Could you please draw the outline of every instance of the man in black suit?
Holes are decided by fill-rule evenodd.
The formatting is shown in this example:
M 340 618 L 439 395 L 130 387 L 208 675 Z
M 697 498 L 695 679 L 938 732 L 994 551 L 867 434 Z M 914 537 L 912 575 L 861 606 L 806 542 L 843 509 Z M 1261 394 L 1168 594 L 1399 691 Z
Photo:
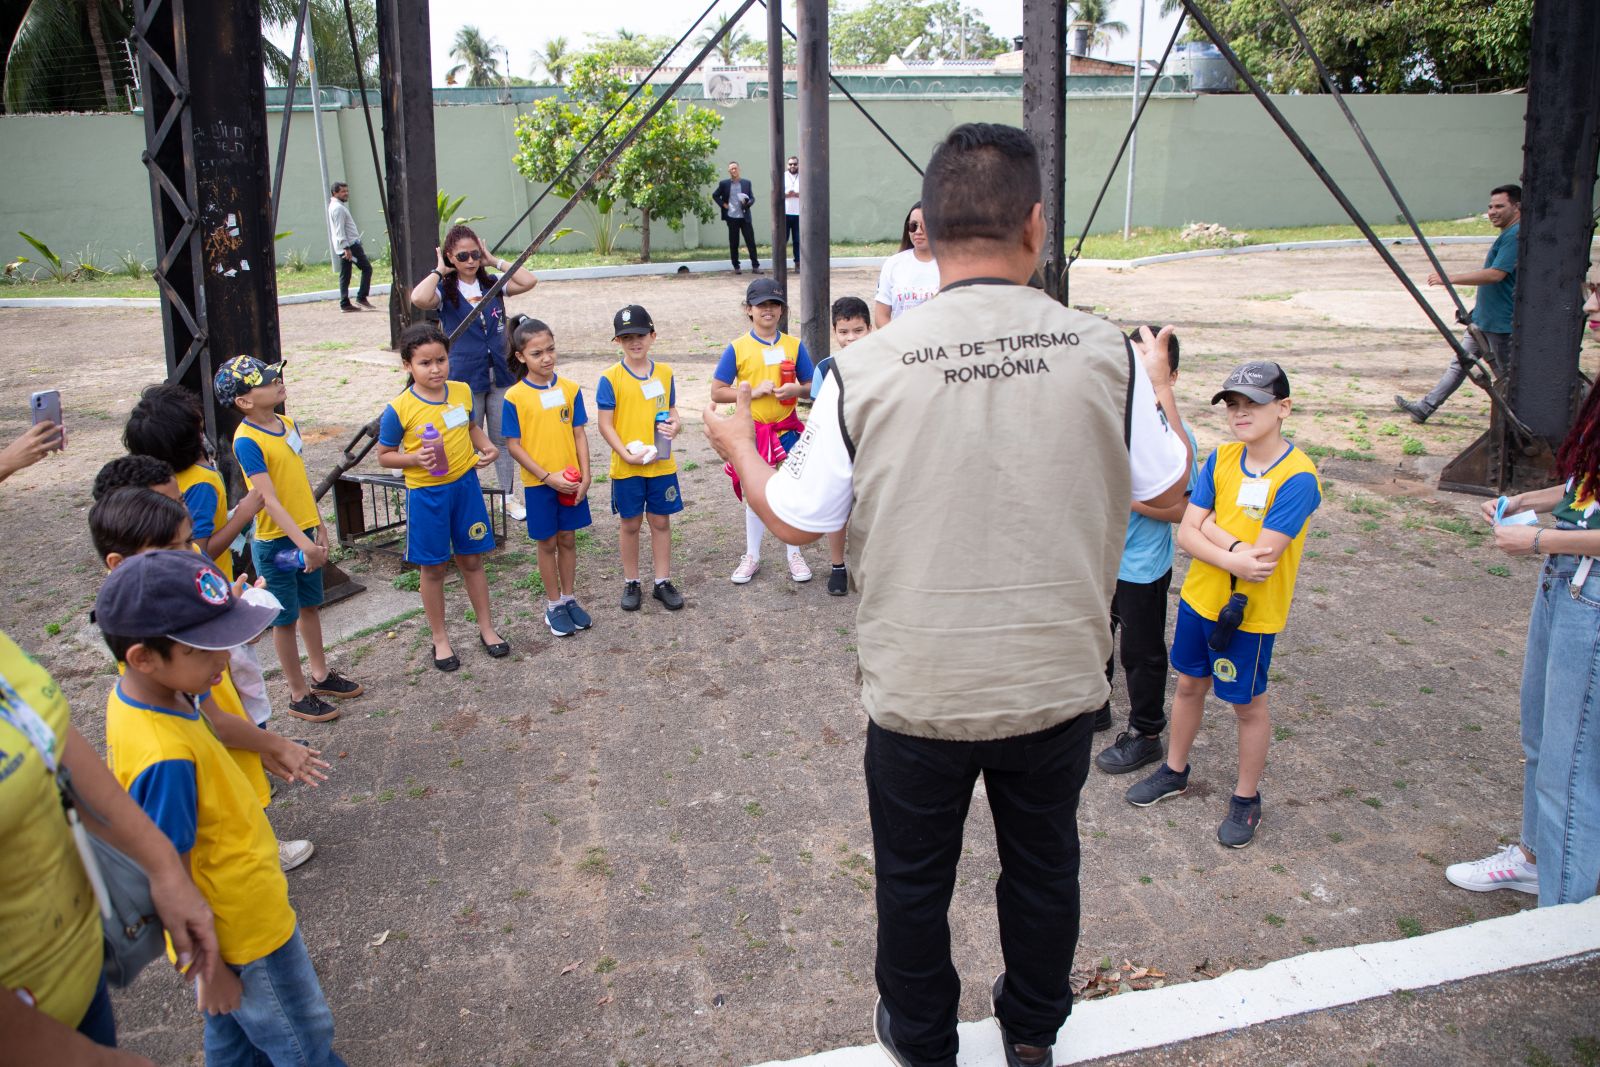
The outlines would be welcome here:
M 742 274 L 739 253 L 739 242 L 741 234 L 748 249 L 753 273 L 761 273 L 756 250 L 756 244 L 751 217 L 754 202 L 750 180 L 741 178 L 739 164 L 735 161 L 728 164 L 729 178 L 721 180 L 712 196 L 728 229 L 731 260 L 735 274 Z

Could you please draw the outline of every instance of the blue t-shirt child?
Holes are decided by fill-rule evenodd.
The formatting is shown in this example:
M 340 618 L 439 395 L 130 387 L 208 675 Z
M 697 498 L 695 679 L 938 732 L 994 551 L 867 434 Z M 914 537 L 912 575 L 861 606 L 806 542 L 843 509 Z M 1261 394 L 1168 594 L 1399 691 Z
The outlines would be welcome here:
M 1173 567 L 1175 539 L 1173 524 L 1132 511 L 1128 524 L 1118 580 L 1132 584 L 1150 584 L 1157 581 Z M 1186 488 L 1186 495 L 1193 493 L 1199 476 L 1198 451 L 1195 437 L 1185 422 L 1183 428 L 1190 445 L 1192 458 L 1190 475 Z

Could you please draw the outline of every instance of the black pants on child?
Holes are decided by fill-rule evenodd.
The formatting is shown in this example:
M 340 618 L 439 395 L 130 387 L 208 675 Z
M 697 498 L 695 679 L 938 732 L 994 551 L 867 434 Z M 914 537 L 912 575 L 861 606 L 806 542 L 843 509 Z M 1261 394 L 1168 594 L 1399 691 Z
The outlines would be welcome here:
M 1168 650 L 1165 633 L 1171 575 L 1170 569 L 1153 583 L 1134 583 L 1118 580 L 1112 606 L 1111 627 L 1113 634 L 1120 628 L 1121 658 L 1130 706 L 1129 730 L 1150 736 L 1160 735 L 1166 724 L 1166 686 L 1168 675 Z M 1113 681 L 1115 654 L 1106 663 L 1106 679 Z
M 1077 802 L 1088 771 L 1093 712 L 1088 712 L 1046 731 L 993 741 L 950 741 L 910 737 L 869 723 L 865 754 L 865 772 L 876 869 L 877 947 L 876 985 L 890 1013 L 894 1042 L 913 1062 L 930 1067 L 955 1067 L 960 980 L 951 958 L 948 913 L 961 854 L 964 824 L 978 775 L 982 773 L 997 839 L 1001 873 L 995 892 L 1006 983 L 997 1013 L 1014 1041 L 1050 1046 L 1071 1009 L 1070 971 L 1078 935 L 1080 913 Z

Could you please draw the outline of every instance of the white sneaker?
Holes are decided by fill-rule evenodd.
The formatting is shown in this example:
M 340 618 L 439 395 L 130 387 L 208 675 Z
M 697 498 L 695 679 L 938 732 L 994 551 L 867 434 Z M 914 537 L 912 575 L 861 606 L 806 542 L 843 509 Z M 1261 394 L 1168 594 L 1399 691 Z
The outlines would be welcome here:
M 813 574 L 803 558 L 799 553 L 794 553 L 787 556 L 788 567 L 791 577 L 795 582 L 800 583 L 806 582 L 812 579 Z
M 1536 865 L 1528 863 L 1519 845 L 1513 844 L 1495 854 L 1476 861 L 1453 864 L 1446 868 L 1445 874 L 1448 881 L 1458 887 L 1475 892 L 1485 892 L 1503 889 L 1510 889 L 1534 895 L 1538 894 L 1538 879 Z
M 278 848 L 281 870 L 285 872 L 292 870 L 303 864 L 311 858 L 314 853 L 314 844 L 308 840 L 279 841 Z
M 747 584 L 757 574 L 760 568 L 759 559 L 748 555 L 743 555 L 730 580 L 735 584 Z
M 526 520 L 526 511 L 523 503 L 508 494 L 506 498 L 506 511 L 507 515 L 511 520 L 520 522 Z

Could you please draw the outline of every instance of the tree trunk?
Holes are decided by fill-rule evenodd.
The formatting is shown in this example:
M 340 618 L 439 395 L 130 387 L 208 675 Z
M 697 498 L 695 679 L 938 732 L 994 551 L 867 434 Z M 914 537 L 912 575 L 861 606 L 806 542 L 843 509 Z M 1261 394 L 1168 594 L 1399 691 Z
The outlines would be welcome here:
M 84 9 L 89 35 L 93 44 L 106 104 L 108 110 L 116 110 L 118 103 L 101 21 L 100 0 L 85 0 Z
M 640 263 L 651 263 L 650 229 L 651 214 L 649 208 L 641 208 L 641 224 L 640 229 L 641 245 Z

